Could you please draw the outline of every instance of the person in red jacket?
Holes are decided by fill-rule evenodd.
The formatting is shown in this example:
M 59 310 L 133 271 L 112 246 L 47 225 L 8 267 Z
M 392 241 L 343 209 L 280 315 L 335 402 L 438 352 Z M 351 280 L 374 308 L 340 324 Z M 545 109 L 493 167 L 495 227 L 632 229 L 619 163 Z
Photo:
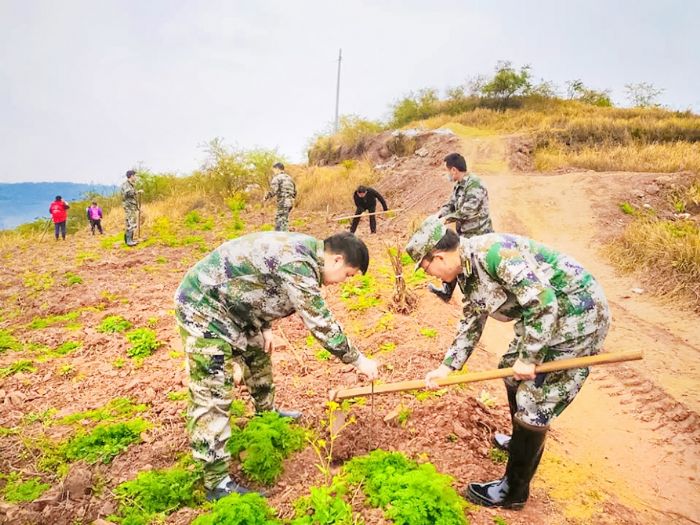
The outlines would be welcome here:
M 59 194 L 51 204 L 49 209 L 55 228 L 55 240 L 59 240 L 59 232 L 61 235 L 64 241 L 66 237 L 66 230 L 67 210 L 69 209 L 69 205 L 65 202 Z

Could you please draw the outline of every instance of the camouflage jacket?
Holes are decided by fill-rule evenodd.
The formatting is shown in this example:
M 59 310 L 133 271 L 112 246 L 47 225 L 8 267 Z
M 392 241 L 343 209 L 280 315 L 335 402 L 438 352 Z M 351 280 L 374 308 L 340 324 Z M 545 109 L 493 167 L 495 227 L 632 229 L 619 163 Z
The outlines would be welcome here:
M 270 327 L 271 321 L 288 316 L 296 311 L 307 327 L 324 348 L 346 363 L 357 361 L 359 353 L 350 343 L 338 322 L 334 320 L 321 295 L 322 274 L 324 249 L 323 242 L 304 234 L 284 232 L 260 232 L 244 236 L 224 243 L 199 262 L 187 273 L 175 294 L 177 320 L 186 331 L 197 337 L 223 338 L 237 348 L 242 343 L 241 334 L 251 334 Z
M 121 186 L 121 190 L 124 208 L 128 208 L 129 207 L 138 208 L 137 191 L 135 187 L 132 183 L 127 180 Z
M 455 222 L 457 234 L 468 237 L 494 232 L 489 214 L 488 194 L 480 179 L 473 174 L 470 174 L 455 184 L 449 201 L 440 208 L 438 214 L 439 218 L 446 218 L 448 222 Z
M 293 200 L 296 196 L 296 187 L 292 178 L 286 173 L 282 172 L 273 177 L 270 184 L 270 189 L 265 198 L 276 196 L 278 206 L 287 207 L 291 207 L 293 204 Z
M 527 238 L 509 234 L 489 234 L 461 240 L 459 249 L 464 269 L 458 280 L 464 295 L 464 318 L 459 324 L 456 337 L 442 363 L 455 369 L 461 369 L 480 338 L 488 315 L 502 321 L 517 320 L 515 328 L 518 356 L 524 362 L 538 364 L 553 357 L 547 354 L 549 347 L 596 331 L 604 323 L 608 323 L 609 313 L 606 298 L 598 282 L 575 260 Z

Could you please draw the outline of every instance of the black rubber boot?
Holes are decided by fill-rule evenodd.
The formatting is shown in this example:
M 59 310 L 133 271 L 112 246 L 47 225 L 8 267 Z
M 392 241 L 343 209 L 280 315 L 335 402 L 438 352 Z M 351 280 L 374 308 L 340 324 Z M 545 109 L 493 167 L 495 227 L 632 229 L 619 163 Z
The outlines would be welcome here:
M 428 286 L 429 290 L 436 295 L 445 302 L 449 302 L 454 292 L 457 282 L 456 280 L 452 282 L 443 282 L 442 287 L 439 288 L 430 283 Z
M 212 489 L 207 489 L 206 497 L 208 501 L 215 501 L 231 494 L 236 493 L 241 495 L 254 492 L 254 491 L 243 486 L 232 480 L 229 480 L 225 487 L 216 487 Z
M 518 510 L 523 508 L 529 496 L 529 486 L 539 464 L 544 448 L 544 444 L 548 427 L 538 427 L 527 425 L 515 420 L 512 438 L 510 444 L 509 458 L 504 477 L 500 479 L 484 483 L 470 483 L 464 495 L 472 502 L 479 505 L 490 507 L 500 507 Z
M 125 234 L 125 242 L 127 246 L 136 246 L 137 242 L 134 241 L 133 236 L 133 232 L 129 231 L 128 230 Z
M 511 385 L 506 382 L 505 384 L 506 388 L 510 414 L 511 418 L 512 423 L 517 409 L 516 397 L 518 385 Z M 508 453 L 511 436 L 505 433 L 495 432 L 490 442 L 497 448 Z

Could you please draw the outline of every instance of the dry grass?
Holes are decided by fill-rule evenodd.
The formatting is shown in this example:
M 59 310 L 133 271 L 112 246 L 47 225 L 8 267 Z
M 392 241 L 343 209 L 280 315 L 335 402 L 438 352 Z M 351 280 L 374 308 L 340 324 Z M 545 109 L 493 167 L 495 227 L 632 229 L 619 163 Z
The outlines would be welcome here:
M 669 143 L 587 146 L 573 150 L 562 144 L 552 145 L 536 150 L 535 157 L 535 165 L 538 170 L 546 171 L 559 168 L 570 167 L 603 171 L 671 172 L 688 171 L 700 173 L 700 142 L 693 143 L 685 142 L 672 142 Z
M 371 185 L 378 180 L 377 174 L 368 163 L 360 161 L 345 161 L 339 165 L 322 167 L 310 166 L 300 166 L 290 167 L 290 173 L 294 179 L 297 187 L 297 194 L 296 208 L 307 211 L 354 211 L 354 204 L 351 196 L 358 185 Z
M 681 299 L 696 311 L 700 312 L 700 229 L 696 220 L 672 220 L 660 219 L 653 213 L 638 215 L 626 229 L 620 238 L 608 245 L 610 258 L 620 269 L 637 274 L 649 289 L 660 295 Z M 669 202 L 674 211 L 683 212 L 690 210 L 697 210 L 700 205 L 700 179 L 696 179 L 693 183 L 680 191 L 676 191 L 669 195 Z

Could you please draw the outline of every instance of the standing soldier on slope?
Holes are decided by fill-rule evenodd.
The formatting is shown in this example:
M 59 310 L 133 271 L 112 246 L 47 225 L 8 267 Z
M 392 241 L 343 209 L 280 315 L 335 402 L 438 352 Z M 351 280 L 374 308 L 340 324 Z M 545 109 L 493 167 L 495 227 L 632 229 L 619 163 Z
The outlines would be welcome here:
M 321 286 L 339 283 L 358 273 L 366 273 L 370 255 L 363 241 L 348 232 L 336 234 L 322 241 L 300 233 L 278 232 L 259 232 L 226 242 L 199 262 L 187 273 L 175 294 L 176 315 L 187 357 L 190 398 L 188 429 L 194 458 L 203 465 L 208 499 L 217 499 L 233 492 L 242 493 L 249 492 L 229 478 L 230 453 L 225 448 L 231 433 L 229 411 L 232 401 L 233 361 L 244 364 L 244 380 L 257 412 L 276 411 L 283 416 L 297 418 L 301 413 L 279 410 L 276 406 L 270 355 L 274 348 L 271 322 L 297 312 L 306 326 L 323 347 L 344 363 L 354 365 L 357 370 L 373 381 L 377 375 L 377 362 L 366 357 L 352 345 L 328 309 L 321 295 Z
M 517 235 L 493 233 L 469 238 L 460 238 L 435 217 L 429 217 L 406 245 L 407 254 L 428 274 L 450 282 L 457 279 L 464 294 L 463 313 L 455 338 L 439 367 L 426 375 L 427 387 L 436 388 L 435 380 L 463 367 L 479 341 L 488 316 L 504 322 L 514 321 L 514 338 L 499 364 L 499 368 L 513 367 L 513 376 L 504 379 L 510 409 L 513 431 L 510 440 L 494 435 L 494 444 L 510 453 L 504 476 L 491 482 L 469 484 L 465 496 L 479 505 L 519 509 L 528 501 L 530 483 L 540 462 L 549 425 L 574 399 L 589 374 L 589 368 L 583 368 L 535 374 L 535 366 L 545 362 L 594 355 L 600 352 L 609 327 L 610 315 L 606 298 L 600 284 L 577 261 L 532 240 Z
M 467 174 L 467 166 L 466 161 L 460 153 L 451 153 L 444 158 L 445 166 L 448 171 L 448 177 L 456 183 L 449 201 L 440 208 L 438 215 L 445 223 L 455 222 L 457 234 L 461 237 L 466 238 L 493 232 L 492 223 L 489 214 L 488 194 L 480 179 L 473 174 Z M 430 291 L 444 301 L 448 303 L 458 282 L 452 282 L 444 282 L 442 287 L 438 288 L 431 284 L 429 286 Z
M 269 192 L 264 196 L 264 201 L 276 195 L 277 201 L 277 208 L 275 218 L 275 231 L 289 231 L 289 214 L 294 204 L 294 200 L 296 197 L 296 187 L 292 178 L 285 172 L 285 166 L 281 163 L 277 163 L 272 166 L 275 174 L 271 181 Z
M 127 180 L 121 185 L 121 190 L 125 215 L 125 243 L 129 246 L 134 246 L 138 243 L 134 240 L 134 235 L 138 226 L 139 205 L 137 195 L 143 190 L 136 190 L 135 185 L 137 176 L 135 170 L 130 170 L 126 172 Z

